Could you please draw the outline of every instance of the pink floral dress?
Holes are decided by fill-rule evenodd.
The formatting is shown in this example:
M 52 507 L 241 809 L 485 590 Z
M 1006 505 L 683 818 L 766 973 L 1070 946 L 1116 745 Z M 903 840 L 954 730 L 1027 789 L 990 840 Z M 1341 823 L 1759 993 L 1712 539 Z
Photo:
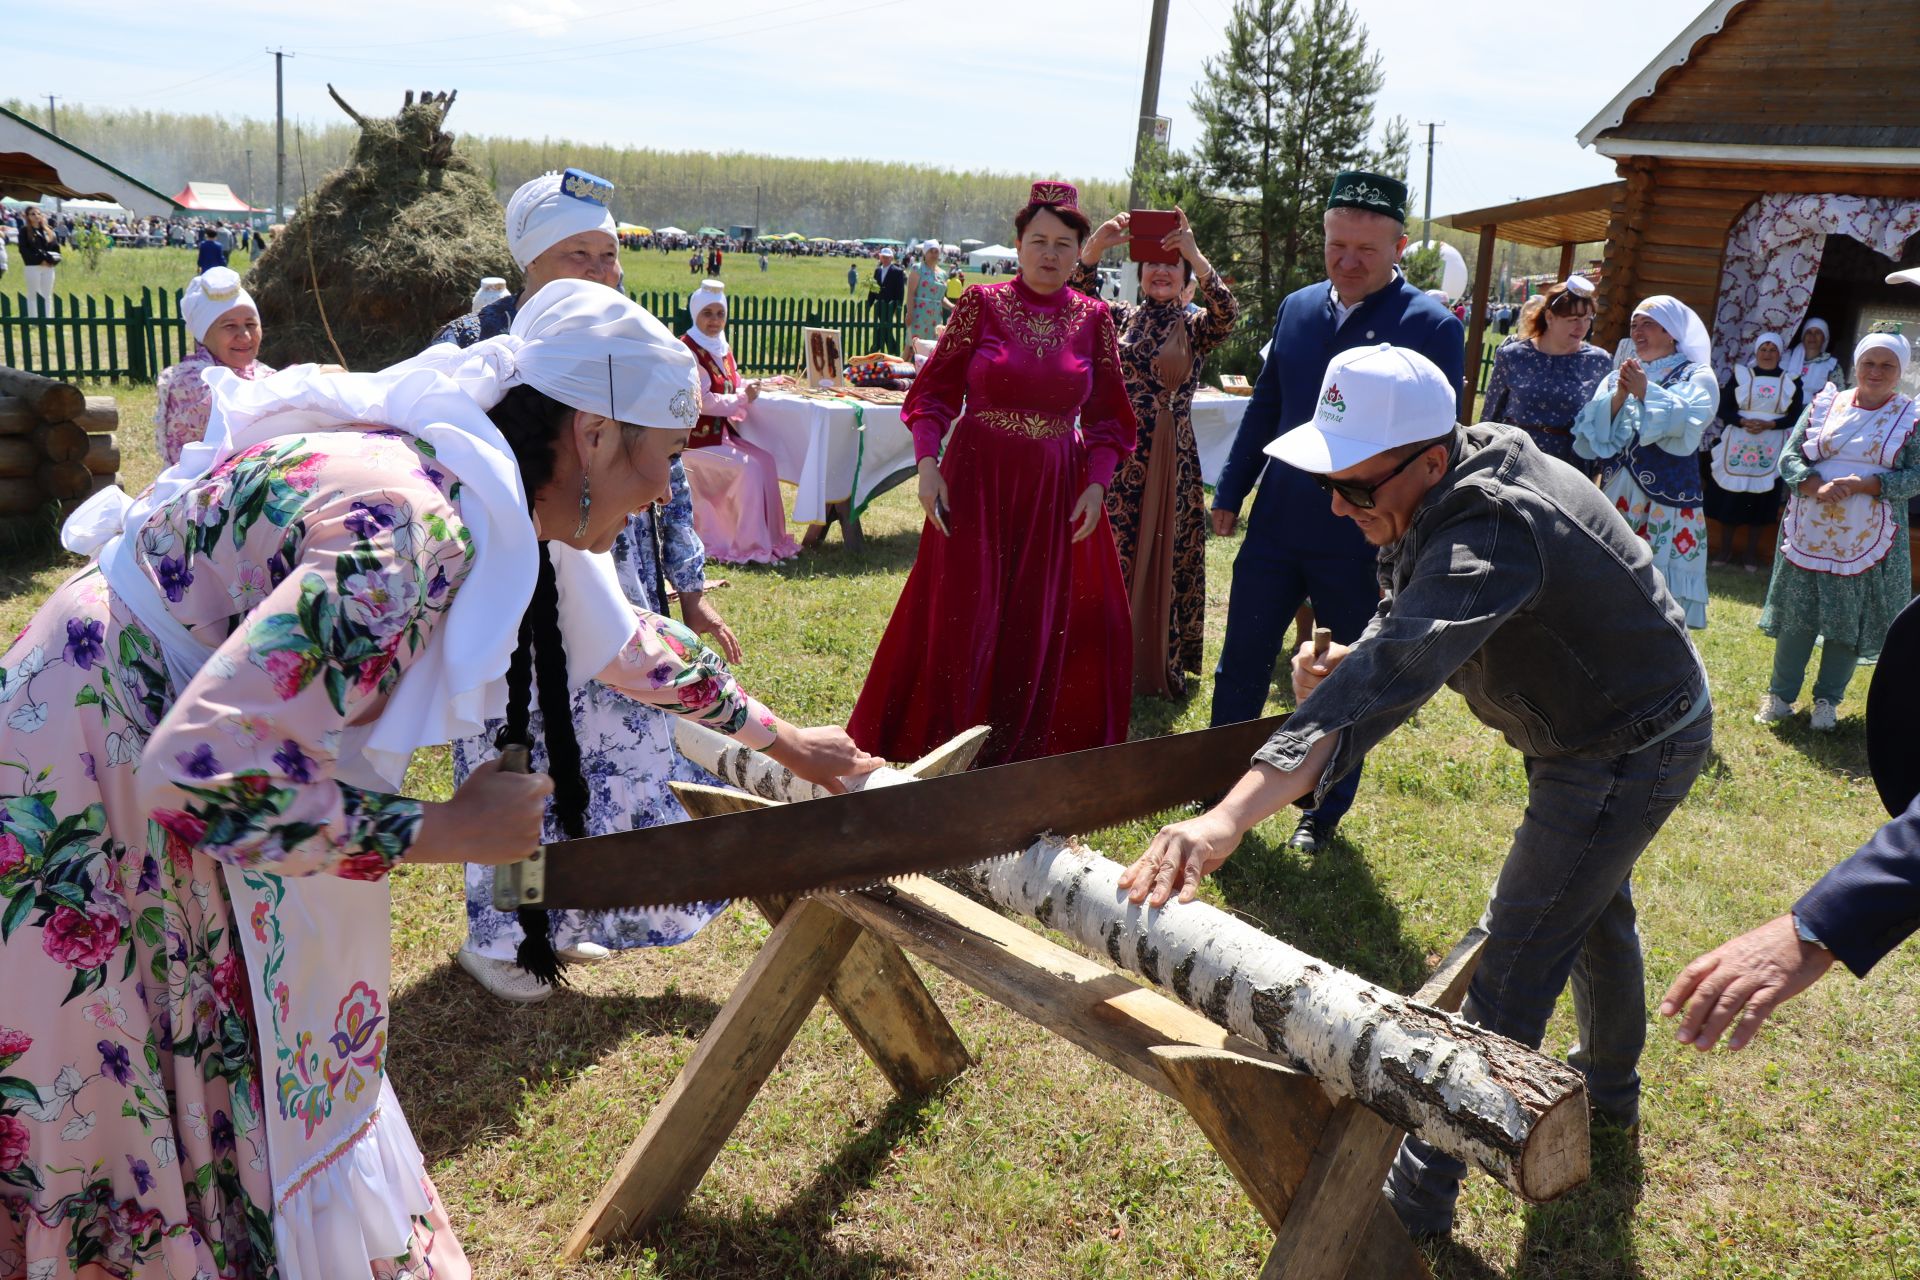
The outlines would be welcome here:
M 325 971 L 336 1026 L 284 1026 L 289 994 L 268 978 L 252 985 L 241 947 L 325 948 L 324 924 L 281 917 L 268 898 L 237 919 L 224 875 L 273 881 L 313 875 L 380 881 L 413 844 L 423 817 L 421 802 L 357 788 L 334 778 L 344 731 L 375 718 L 403 673 L 430 645 L 471 564 L 471 540 L 459 514 L 459 484 L 420 441 L 385 430 L 354 428 L 273 439 L 241 453 L 177 497 L 136 533 L 141 565 L 174 617 L 216 652 L 185 689 L 175 688 L 156 645 L 91 565 L 62 584 L 0 659 L 0 1014 L 0 1276 L 257 1277 L 291 1273 L 276 1255 L 267 1122 L 349 1103 L 356 1091 L 385 1087 L 387 975 Z M 633 638 L 599 678 L 626 695 L 765 746 L 774 721 L 686 631 L 664 618 L 639 613 Z M 413 1256 L 441 1278 L 468 1274 L 428 1187 L 433 1210 L 415 1224 Z M 372 1263 L 377 1276 L 409 1263 L 405 1256 Z
M 196 343 L 194 353 L 162 371 L 156 383 L 155 442 L 165 465 L 177 463 L 183 446 L 204 438 L 210 417 L 211 392 L 200 375 L 207 369 L 223 367 L 203 344 Z M 260 361 L 232 370 L 237 376 L 250 381 L 268 376 L 276 371 Z

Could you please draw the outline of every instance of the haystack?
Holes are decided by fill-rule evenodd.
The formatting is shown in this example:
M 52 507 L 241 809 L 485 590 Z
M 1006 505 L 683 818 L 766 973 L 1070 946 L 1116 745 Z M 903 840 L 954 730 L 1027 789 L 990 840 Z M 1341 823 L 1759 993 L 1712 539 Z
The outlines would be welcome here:
M 441 325 L 467 310 L 477 282 L 488 274 L 517 279 L 504 234 L 504 215 L 490 180 L 459 152 L 442 126 L 454 95 L 407 95 L 396 118 L 365 119 L 329 88 L 335 100 L 363 130 L 349 165 L 329 175 L 300 202 L 292 219 L 255 263 L 246 282 L 261 311 L 268 350 L 275 364 L 340 361 L 356 372 L 379 369 L 421 351 Z

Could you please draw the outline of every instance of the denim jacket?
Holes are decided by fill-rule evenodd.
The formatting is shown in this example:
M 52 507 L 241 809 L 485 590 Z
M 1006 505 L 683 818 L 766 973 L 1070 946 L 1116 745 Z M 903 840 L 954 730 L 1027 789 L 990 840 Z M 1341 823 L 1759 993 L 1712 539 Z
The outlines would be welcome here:
M 1316 802 L 1373 747 L 1447 684 L 1462 695 L 1475 716 L 1529 757 L 1609 758 L 1639 750 L 1706 711 L 1706 673 L 1687 633 L 1685 615 L 1652 564 L 1649 550 L 1597 488 L 1574 468 L 1545 454 L 1516 428 L 1483 423 L 1458 429 L 1448 470 L 1418 506 L 1402 539 L 1379 553 L 1382 604 L 1352 650 L 1256 755 L 1254 760 L 1291 770 L 1322 735 L 1339 731 L 1341 740 L 1317 787 Z

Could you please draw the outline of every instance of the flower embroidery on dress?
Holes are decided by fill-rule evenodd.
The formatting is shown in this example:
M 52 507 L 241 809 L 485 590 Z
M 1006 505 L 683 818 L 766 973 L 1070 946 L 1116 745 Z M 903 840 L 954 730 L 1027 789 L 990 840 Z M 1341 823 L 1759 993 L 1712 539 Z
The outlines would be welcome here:
M 1017 296 L 1010 288 L 993 291 L 999 306 L 999 318 L 1011 336 L 1043 359 L 1065 345 L 1079 329 L 1087 300 L 1077 292 L 1058 310 L 1042 310 L 1032 306 Z
M 1067 416 L 1028 412 L 1024 413 L 1004 410 L 985 410 L 975 415 L 976 420 L 988 427 L 1021 435 L 1034 439 L 1052 439 L 1071 433 L 1074 419 Z

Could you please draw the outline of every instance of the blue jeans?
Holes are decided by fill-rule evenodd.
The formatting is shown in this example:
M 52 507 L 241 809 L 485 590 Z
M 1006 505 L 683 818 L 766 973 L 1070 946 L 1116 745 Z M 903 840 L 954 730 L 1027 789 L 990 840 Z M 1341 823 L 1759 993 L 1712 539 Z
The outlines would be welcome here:
M 1637 1123 L 1640 1085 L 1637 1064 L 1644 1046 L 1647 1016 L 1643 963 L 1630 886 L 1633 865 L 1687 793 L 1707 760 L 1713 736 L 1710 710 L 1696 722 L 1645 749 L 1609 760 L 1528 759 L 1529 802 L 1481 923 L 1490 934 L 1461 1012 L 1465 1019 L 1537 1049 L 1560 993 L 1571 981 L 1579 1042 L 1567 1060 L 1586 1077 L 1593 1112 L 1623 1127 Z M 1410 1136 L 1402 1145 L 1384 1188 L 1403 1222 L 1416 1233 L 1450 1231 L 1465 1164 Z
M 1373 561 L 1350 558 L 1318 558 L 1274 553 L 1247 541 L 1235 558 L 1225 637 L 1215 672 L 1210 724 L 1216 726 L 1259 718 L 1265 707 L 1277 661 L 1286 643 L 1286 633 L 1301 605 L 1311 598 L 1317 625 L 1329 628 L 1335 641 L 1349 645 L 1357 639 L 1378 608 L 1380 593 Z M 1328 826 L 1338 822 L 1352 806 L 1362 771 L 1357 766 L 1330 789 L 1323 806 L 1309 812 Z

